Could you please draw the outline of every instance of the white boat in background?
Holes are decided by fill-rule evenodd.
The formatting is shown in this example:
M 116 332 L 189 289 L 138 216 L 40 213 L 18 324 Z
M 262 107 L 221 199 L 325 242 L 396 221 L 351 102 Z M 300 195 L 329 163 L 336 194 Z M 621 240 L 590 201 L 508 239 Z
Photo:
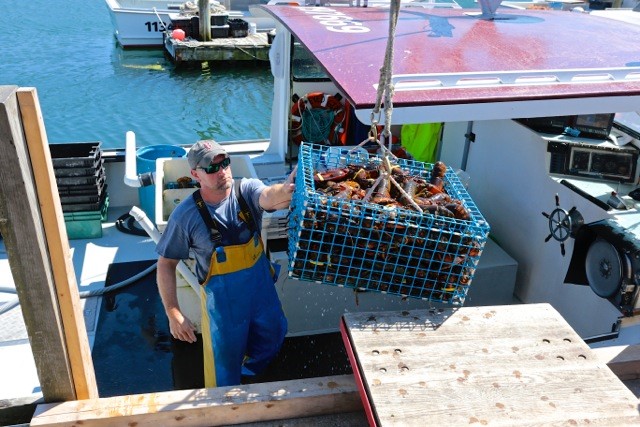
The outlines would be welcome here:
M 105 0 L 113 27 L 116 40 L 124 48 L 143 47 L 162 47 L 163 33 L 171 23 L 170 14 L 180 14 L 185 8 L 197 10 L 197 6 L 192 2 L 187 2 L 164 0 Z M 223 3 L 211 1 L 212 12 L 219 11 L 224 11 L 229 14 L 229 18 L 235 19 L 239 18 L 255 24 L 258 32 L 267 32 L 274 28 L 274 22 L 272 18 L 265 16 L 253 16 L 249 9 L 250 4 L 255 3 L 251 0 L 227 0 Z

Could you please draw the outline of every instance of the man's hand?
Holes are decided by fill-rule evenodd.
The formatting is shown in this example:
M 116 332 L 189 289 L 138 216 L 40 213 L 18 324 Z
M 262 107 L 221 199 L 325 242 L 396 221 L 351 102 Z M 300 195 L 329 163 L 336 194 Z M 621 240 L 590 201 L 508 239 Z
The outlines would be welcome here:
M 168 313 L 167 313 L 171 335 L 176 339 L 187 342 L 192 343 L 196 342 L 196 338 L 195 333 L 196 329 L 190 320 L 186 316 L 185 318 L 179 310 L 175 309 Z
M 166 258 L 159 255 L 157 267 L 157 282 L 158 288 L 169 323 L 171 335 L 176 339 L 192 343 L 196 341 L 195 328 L 189 319 L 184 316 L 180 310 L 177 297 L 176 268 L 180 260 Z
M 293 193 L 295 190 L 295 181 L 297 170 L 297 165 L 296 165 L 288 176 L 283 185 L 284 185 L 284 190 L 288 192 L 289 193 Z
M 275 184 L 266 188 L 260 195 L 259 203 L 262 208 L 268 211 L 287 208 L 292 198 L 292 194 L 295 190 L 295 180 L 297 169 L 297 165 L 282 184 Z

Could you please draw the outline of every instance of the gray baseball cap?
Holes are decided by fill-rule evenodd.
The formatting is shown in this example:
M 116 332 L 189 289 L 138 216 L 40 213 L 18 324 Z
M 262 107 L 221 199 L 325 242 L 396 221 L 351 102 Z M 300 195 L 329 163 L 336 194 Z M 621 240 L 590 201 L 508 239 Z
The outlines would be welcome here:
M 191 169 L 196 169 L 197 167 L 204 168 L 208 167 L 216 156 L 223 154 L 228 157 L 227 153 L 222 146 L 213 140 L 200 140 L 193 145 L 188 152 L 187 157 Z

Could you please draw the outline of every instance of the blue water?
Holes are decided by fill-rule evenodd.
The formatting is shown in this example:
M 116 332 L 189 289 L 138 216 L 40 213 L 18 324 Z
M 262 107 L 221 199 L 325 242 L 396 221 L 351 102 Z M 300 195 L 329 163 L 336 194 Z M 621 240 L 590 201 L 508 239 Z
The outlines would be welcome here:
M 0 19 L 2 55 L 0 61 L 0 84 L 36 88 L 43 115 L 49 143 L 101 141 L 104 148 L 122 148 L 125 144 L 125 134 L 129 129 L 136 133 L 138 147 L 159 144 L 190 144 L 199 139 L 212 138 L 221 141 L 243 139 L 267 138 L 269 133 L 273 80 L 267 64 L 231 67 L 213 62 L 196 68 L 175 68 L 160 49 L 124 50 L 116 44 L 107 7 L 103 0 L 0 0 Z

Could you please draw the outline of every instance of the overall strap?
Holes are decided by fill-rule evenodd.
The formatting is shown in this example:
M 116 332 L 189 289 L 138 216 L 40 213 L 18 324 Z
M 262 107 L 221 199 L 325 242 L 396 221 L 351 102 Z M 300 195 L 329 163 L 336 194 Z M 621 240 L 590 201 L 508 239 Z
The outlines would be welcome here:
M 222 236 L 218 228 L 217 223 L 212 217 L 200 193 L 199 189 L 192 193 L 193 198 L 200 214 L 203 220 L 209 229 L 210 231 L 211 239 L 214 243 L 218 243 L 222 240 Z
M 242 195 L 240 189 L 241 180 L 234 180 L 234 186 L 235 192 L 241 208 L 241 213 L 240 217 L 247 225 L 252 232 L 253 233 L 257 233 L 259 229 L 256 223 L 249 207 L 246 201 Z M 270 251 L 268 247 L 262 241 L 265 252 L 267 259 L 270 259 Z M 261 242 L 262 240 L 261 236 L 260 238 Z
M 249 207 L 246 201 L 242 195 L 240 188 L 241 180 L 234 180 L 234 185 L 235 193 L 240 205 L 240 210 L 241 214 L 240 219 L 244 221 L 252 232 L 253 233 L 257 232 L 258 230 L 254 221 L 253 216 Z

